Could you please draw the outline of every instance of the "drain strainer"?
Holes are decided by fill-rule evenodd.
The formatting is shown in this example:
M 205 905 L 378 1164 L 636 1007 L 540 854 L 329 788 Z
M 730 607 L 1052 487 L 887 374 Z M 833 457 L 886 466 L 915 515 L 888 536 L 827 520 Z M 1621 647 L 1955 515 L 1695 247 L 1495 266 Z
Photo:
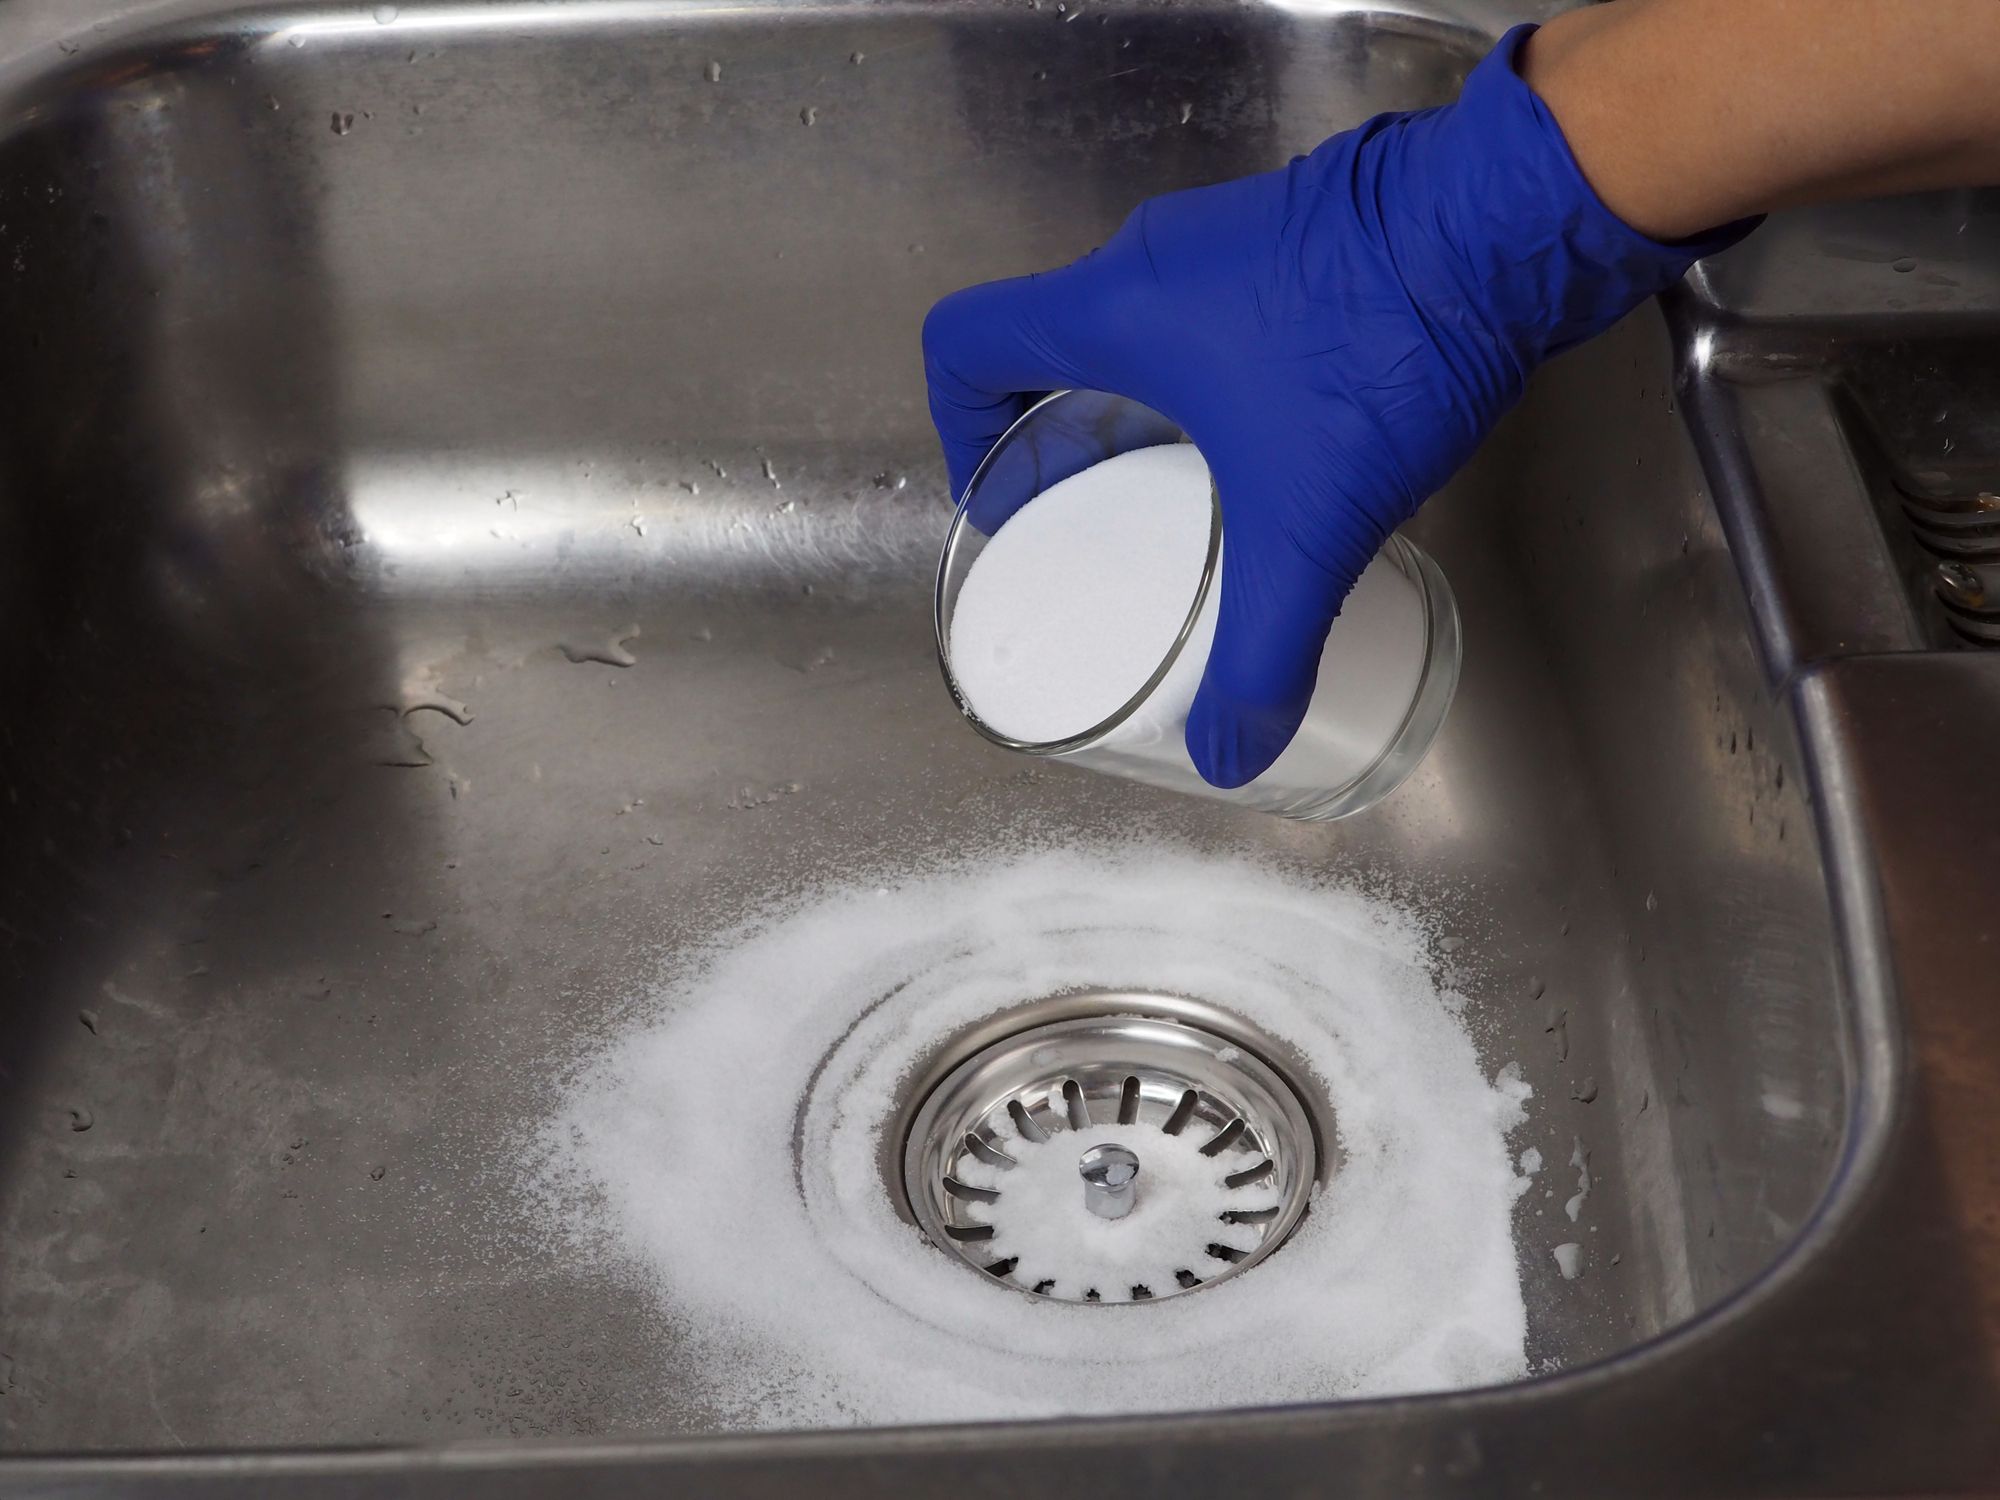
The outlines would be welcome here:
M 987 1274 L 1037 1296 L 1069 1302 L 1114 1304 L 1170 1297 L 1241 1273 L 1281 1245 L 1307 1208 L 1319 1162 L 1312 1120 L 1297 1090 L 1242 1040 L 1241 1022 L 1227 1022 L 1239 1041 L 1185 1017 L 1204 1008 L 1172 998 L 1106 994 L 1095 997 L 1108 1012 L 1039 1024 L 986 1043 L 954 1066 L 922 1102 L 908 1131 L 903 1156 L 904 1185 L 913 1214 L 930 1241 Z M 1179 1018 L 1108 1011 L 1152 1009 L 1155 999 Z

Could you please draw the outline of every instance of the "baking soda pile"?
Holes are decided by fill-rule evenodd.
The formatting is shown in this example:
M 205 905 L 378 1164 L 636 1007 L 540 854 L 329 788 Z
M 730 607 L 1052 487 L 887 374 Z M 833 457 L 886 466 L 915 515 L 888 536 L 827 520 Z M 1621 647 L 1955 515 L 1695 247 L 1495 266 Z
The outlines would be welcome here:
M 1507 1069 L 1491 1077 L 1427 961 L 1428 937 L 1418 918 L 1342 886 L 1162 843 L 998 850 L 891 882 L 823 889 L 721 934 L 705 952 L 679 958 L 626 1028 L 579 1064 L 532 1154 L 527 1204 L 570 1252 L 632 1279 L 657 1300 L 675 1346 L 661 1357 L 700 1372 L 705 1403 L 732 1426 L 821 1426 L 1209 1408 L 1464 1387 L 1524 1376 L 1524 1313 L 1510 1217 L 1520 1187 L 1506 1142 L 1529 1092 Z M 1232 1011 L 1297 1051 L 1335 1108 L 1338 1167 L 1291 1240 L 1258 1267 L 1194 1293 L 1137 1306 L 1103 1307 L 1030 1299 L 935 1249 L 897 1215 L 882 1175 L 881 1152 L 911 1067 L 971 1021 L 1079 986 L 1187 994 Z

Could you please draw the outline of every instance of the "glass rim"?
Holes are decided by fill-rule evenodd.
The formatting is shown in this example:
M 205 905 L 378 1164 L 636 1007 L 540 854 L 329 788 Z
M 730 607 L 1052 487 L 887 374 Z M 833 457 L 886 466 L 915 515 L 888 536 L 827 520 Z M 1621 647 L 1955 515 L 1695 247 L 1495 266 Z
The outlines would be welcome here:
M 975 470 L 955 508 L 940 554 L 934 593 L 934 633 L 939 666 L 954 701 L 970 725 L 989 742 L 1023 753 L 1052 758 L 1090 747 L 1129 721 L 1144 705 L 1175 666 L 1194 631 L 1217 576 L 1223 535 L 1222 512 L 1212 476 L 1210 483 L 1210 526 L 1202 572 L 1175 638 L 1150 676 L 1123 704 L 1100 722 L 1078 733 L 1052 740 L 1034 741 L 1009 736 L 991 726 L 975 711 L 952 670 L 946 592 L 954 561 L 968 525 L 969 504 L 995 460 L 1045 408 L 1076 393 L 1071 388 L 1047 394 L 1027 408 L 996 441 Z

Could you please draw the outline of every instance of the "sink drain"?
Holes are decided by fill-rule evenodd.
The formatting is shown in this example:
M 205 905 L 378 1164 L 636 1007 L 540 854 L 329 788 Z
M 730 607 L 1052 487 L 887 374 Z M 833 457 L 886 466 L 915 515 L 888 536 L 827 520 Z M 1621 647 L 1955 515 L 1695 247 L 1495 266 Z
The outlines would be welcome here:
M 913 1215 L 931 1242 L 982 1272 L 1038 1297 L 1077 1303 L 1119 1304 L 1172 1297 L 1242 1273 L 1281 1245 L 1305 1213 L 1321 1160 L 1313 1120 L 1298 1090 L 1267 1060 L 1281 1051 L 1248 1034 L 1239 1020 L 1177 997 L 1101 992 L 1058 1001 L 1067 1018 L 1034 1023 L 999 1037 L 969 1037 L 917 1109 L 903 1142 L 903 1184 Z

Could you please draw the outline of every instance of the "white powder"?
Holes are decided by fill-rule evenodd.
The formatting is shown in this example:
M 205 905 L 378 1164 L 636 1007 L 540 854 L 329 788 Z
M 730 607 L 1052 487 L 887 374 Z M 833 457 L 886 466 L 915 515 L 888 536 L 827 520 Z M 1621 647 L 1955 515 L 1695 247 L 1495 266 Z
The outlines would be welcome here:
M 1212 505 L 1210 473 L 1194 446 L 1180 443 L 1121 454 L 1050 487 L 1000 526 L 967 571 L 952 617 L 949 644 L 953 675 L 972 708 L 991 728 L 1023 742 L 1049 743 L 1090 730 L 1124 706 L 1144 685 L 1171 649 L 1199 585 L 1208 546 Z M 1391 562 L 1380 557 L 1364 571 L 1327 639 L 1308 716 L 1291 745 L 1256 785 L 1316 792 L 1345 785 L 1375 762 L 1400 729 L 1421 678 L 1425 645 L 1422 601 L 1413 583 Z M 1184 784 L 1195 777 L 1182 735 L 1212 644 L 1222 589 L 1212 586 L 1179 658 L 1142 707 L 1088 754 L 1141 779 Z
M 923 875 L 827 890 L 745 924 L 667 974 L 650 1008 L 572 1075 L 561 1107 L 542 1129 L 527 1202 L 571 1246 L 651 1291 L 681 1342 L 673 1357 L 706 1379 L 705 1402 L 732 1425 L 767 1426 L 943 1421 L 1232 1406 L 1458 1387 L 1524 1376 L 1524 1312 L 1510 1222 L 1517 1185 L 1505 1136 L 1520 1120 L 1527 1088 L 1507 1072 L 1489 1082 L 1466 1030 L 1442 1002 L 1425 963 L 1427 935 L 1414 919 L 1340 886 L 1171 845 L 1137 843 L 1087 850 L 992 850 Z M 1292 1239 L 1265 1263 L 1212 1287 L 1134 1308 L 1032 1301 L 930 1246 L 894 1213 L 878 1160 L 906 1072 L 936 1044 L 978 1017 L 1076 986 L 1130 987 L 1198 995 L 1236 1012 L 1298 1050 L 1336 1107 L 1339 1168 Z
M 1206 562 L 1213 509 L 1208 468 L 1192 444 L 1176 444 L 1129 451 L 1062 481 L 1029 502 L 999 527 L 966 575 L 952 618 L 950 644 L 953 673 L 981 719 L 1003 735 L 1036 744 L 1059 740 L 1093 728 L 1119 710 L 1145 683 L 1172 647 L 1186 618 Z

